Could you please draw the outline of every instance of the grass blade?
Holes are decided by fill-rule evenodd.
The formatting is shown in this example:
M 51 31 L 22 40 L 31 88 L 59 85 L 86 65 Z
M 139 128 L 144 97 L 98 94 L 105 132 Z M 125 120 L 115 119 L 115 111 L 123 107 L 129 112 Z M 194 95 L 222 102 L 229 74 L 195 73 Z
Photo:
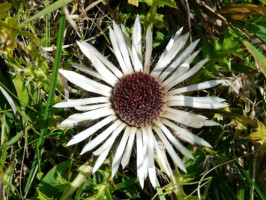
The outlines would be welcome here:
M 62 10 L 62 16 L 61 14 L 59 29 L 57 41 L 57 45 L 54 64 L 53 69 L 51 81 L 51 85 L 49 90 L 47 102 L 44 113 L 43 122 L 40 134 L 43 136 L 47 132 L 49 119 L 51 115 L 51 107 L 53 103 L 53 99 L 54 99 L 56 85 L 61 58 L 62 48 L 64 38 L 63 37 L 65 27 L 66 19 Z M 41 158 L 40 154 L 44 143 L 44 138 L 45 137 L 40 137 L 38 142 L 37 143 L 36 154 L 35 152 L 34 159 L 32 165 L 31 170 L 28 177 L 25 189 L 25 197 L 30 189 L 30 184 L 35 177 L 36 169 L 37 165 L 39 167 L 39 171 L 41 171 Z
M 21 25 L 23 25 L 32 21 L 33 20 L 34 20 L 42 16 L 46 15 L 63 6 L 66 4 L 70 3 L 70 2 L 74 0 L 59 0 L 57 1 L 44 9 L 38 13 L 27 20 L 21 23 Z
M 255 61 L 257 65 L 260 69 L 266 78 L 266 59 L 263 54 L 250 43 L 248 41 L 244 41 L 244 44 L 248 50 L 252 55 L 253 56 Z
M 258 195 L 261 199 L 262 200 L 266 200 L 265 196 L 263 194 L 257 185 L 252 179 L 249 174 L 249 173 L 246 172 L 245 169 L 240 166 L 238 162 L 235 162 L 237 166 L 240 171 L 247 179 L 247 180 L 251 186 L 253 186 Z
M 50 13 L 48 13 L 48 15 L 47 13 L 45 17 L 46 21 L 46 25 L 45 29 L 46 39 L 50 39 L 50 27 L 51 29 L 50 25 L 51 27 L 50 20 Z M 49 0 L 45 0 L 45 7 L 49 7 Z M 50 42 L 49 40 L 47 41 L 45 46 L 48 47 L 50 46 Z

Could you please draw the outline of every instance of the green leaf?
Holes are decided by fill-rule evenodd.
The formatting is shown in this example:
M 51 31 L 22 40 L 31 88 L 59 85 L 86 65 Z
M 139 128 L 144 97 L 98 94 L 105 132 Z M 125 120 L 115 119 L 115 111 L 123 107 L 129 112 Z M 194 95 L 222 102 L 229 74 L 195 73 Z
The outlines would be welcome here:
M 224 55 L 229 53 L 233 53 L 239 49 L 241 43 L 240 42 L 237 38 L 235 38 L 230 35 L 229 35 L 223 40 L 215 40 L 214 45 L 214 49 L 217 54 L 221 54 Z
M 3 48 L 0 48 L 0 54 L 4 54 L 8 56 L 9 57 L 13 57 L 13 51 L 14 49 L 17 45 L 17 41 L 16 37 L 19 35 L 24 36 L 26 36 L 30 38 L 35 42 L 39 41 L 38 40 L 38 38 L 33 34 L 27 31 L 24 31 L 20 29 L 22 28 L 18 26 L 19 22 L 20 13 L 17 13 L 15 16 L 6 18 L 5 21 L 0 20 L 0 33 L 1 37 L 0 41 L 2 44 Z
M 111 194 L 109 190 L 109 186 L 105 184 L 101 184 L 97 185 L 97 188 L 98 192 L 97 192 L 93 195 L 86 199 L 87 200 L 112 200 L 112 198 Z
M 0 10 L 1 10 L 0 14 L 0 18 L 4 18 L 8 16 L 8 10 L 11 8 L 12 4 L 10 3 L 5 2 L 5 3 L 0 4 Z
M 266 127 L 262 122 L 258 121 L 257 120 L 258 124 L 258 127 L 254 133 L 253 131 L 250 135 L 250 138 L 253 140 L 264 143 L 266 144 Z
M 169 7 L 178 9 L 178 8 L 174 0 L 139 0 L 140 2 L 144 2 L 148 4 L 150 6 L 154 5 L 155 4 L 159 7 L 165 6 L 169 6 Z
M 200 164 L 204 161 L 205 157 L 204 153 L 202 151 L 198 150 L 195 152 L 194 159 L 191 159 L 185 158 L 186 160 L 185 164 L 186 168 L 189 173 L 195 173 L 197 171 L 201 171 L 203 168 L 204 167 Z
M 164 6 L 169 6 L 169 7 L 178 9 L 178 8 L 174 0 L 158 0 L 157 3 L 159 7 Z
M 50 198 L 60 197 L 60 195 L 65 188 L 69 187 L 69 185 L 70 183 L 65 180 L 66 178 L 66 171 L 70 164 L 70 161 L 65 161 L 53 167 L 46 175 L 41 181 L 37 189 L 39 190 L 38 195 L 40 191 L 43 195 L 44 195 Z
M 151 6 L 157 1 L 155 0 L 140 0 L 140 2 L 144 2 L 150 6 Z
M 119 189 L 123 189 L 125 188 L 127 190 L 130 188 L 131 190 L 135 188 L 132 187 L 131 189 L 130 187 L 134 185 L 134 184 L 139 182 L 138 179 L 127 178 L 123 178 L 123 181 L 117 184 L 116 185 L 117 188 Z M 112 187 L 111 189 L 110 187 L 110 192 L 113 193 L 116 189 Z
M 139 3 L 139 0 L 128 0 L 128 3 L 137 7 L 138 7 Z
M 266 4 L 266 0 L 259 0 L 261 3 Z
M 28 105 L 30 101 L 31 96 L 30 98 L 29 90 L 25 87 L 25 83 L 24 82 L 21 78 L 20 76 L 16 76 L 16 77 L 13 81 L 13 82 L 15 86 L 18 98 L 21 104 L 26 105 Z
M 250 43 L 247 41 L 242 42 L 244 43 L 244 44 L 248 50 L 252 55 L 257 65 L 260 69 L 266 78 L 266 59 L 263 54 Z
M 263 26 L 256 24 L 252 23 L 247 25 L 247 29 L 253 33 L 257 36 L 262 40 L 265 42 L 266 42 L 266 27 L 264 26 Z
M 21 131 L 15 134 L 17 135 L 15 136 L 10 140 L 8 141 L 7 146 L 9 147 L 13 145 L 15 143 L 22 137 L 23 137 L 23 136 L 25 132 L 23 131 Z
M 40 200 L 53 200 L 55 199 L 51 198 L 48 197 L 39 190 L 37 188 L 38 198 Z

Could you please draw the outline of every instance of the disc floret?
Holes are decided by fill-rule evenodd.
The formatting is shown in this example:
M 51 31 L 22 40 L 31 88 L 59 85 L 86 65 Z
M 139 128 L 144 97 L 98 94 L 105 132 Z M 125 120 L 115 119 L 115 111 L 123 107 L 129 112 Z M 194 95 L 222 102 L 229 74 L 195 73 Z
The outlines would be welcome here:
M 129 124 L 137 127 L 141 127 L 153 124 L 158 118 L 165 104 L 165 88 L 159 84 L 159 82 L 153 77 L 145 73 L 141 72 L 138 72 L 124 76 L 114 89 L 113 96 L 113 100 L 114 108 L 117 113 L 122 120 Z

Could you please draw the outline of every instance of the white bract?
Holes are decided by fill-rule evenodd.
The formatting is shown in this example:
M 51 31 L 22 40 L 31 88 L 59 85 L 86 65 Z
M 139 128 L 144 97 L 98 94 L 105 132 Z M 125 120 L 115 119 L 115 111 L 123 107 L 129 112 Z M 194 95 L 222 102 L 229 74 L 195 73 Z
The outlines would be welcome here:
M 92 78 L 89 78 L 72 71 L 60 70 L 61 74 L 72 83 L 94 95 L 91 97 L 58 103 L 53 107 L 62 108 L 73 107 L 79 111 L 85 111 L 70 116 L 62 122 L 62 126 L 71 127 L 88 120 L 94 120 L 95 124 L 76 135 L 68 142 L 68 146 L 76 144 L 96 133 L 92 140 L 86 144 L 81 153 L 82 154 L 93 150 L 94 155 L 99 156 L 93 169 L 93 173 L 100 167 L 108 155 L 115 141 L 120 141 L 113 158 L 112 169 L 112 177 L 117 173 L 120 163 L 124 169 L 129 162 L 135 142 L 137 151 L 137 175 L 142 188 L 144 184 L 144 180 L 148 177 L 155 188 L 156 174 L 154 160 L 155 156 L 165 172 L 169 175 L 170 171 L 164 151 L 168 152 L 173 162 L 186 173 L 186 169 L 176 150 L 187 157 L 194 158 L 189 150 L 180 143 L 179 139 L 195 144 L 211 147 L 208 142 L 190 132 L 185 126 L 196 128 L 204 126 L 215 126 L 219 124 L 201 115 L 179 110 L 183 107 L 209 109 L 219 109 L 227 106 L 224 99 L 217 97 L 196 97 L 181 95 L 187 92 L 211 88 L 223 82 L 219 80 L 212 80 L 180 88 L 179 84 L 192 76 L 202 68 L 207 59 L 201 61 L 191 68 L 191 64 L 199 51 L 193 53 L 199 40 L 195 41 L 184 50 L 189 34 L 181 35 L 182 27 L 172 38 L 155 66 L 151 68 L 152 40 L 152 33 L 149 26 L 146 32 L 146 50 L 143 57 L 141 45 L 141 26 L 139 17 L 137 17 L 134 24 L 131 44 L 129 36 L 124 26 L 120 27 L 113 21 L 113 29 L 109 27 L 110 39 L 119 67 L 113 64 L 95 48 L 86 42 L 78 42 L 80 49 L 90 60 L 96 71 L 90 69 L 80 64 L 73 63 L 74 67 L 87 74 Z M 164 144 L 164 149 L 162 149 L 160 144 Z

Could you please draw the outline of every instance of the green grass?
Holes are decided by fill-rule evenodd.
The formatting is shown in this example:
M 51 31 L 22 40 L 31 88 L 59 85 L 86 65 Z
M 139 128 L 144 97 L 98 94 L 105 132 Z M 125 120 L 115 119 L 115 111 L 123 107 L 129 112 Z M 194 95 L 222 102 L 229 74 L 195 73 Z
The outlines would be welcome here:
M 265 163 L 266 135 L 266 120 L 265 103 L 266 99 L 265 54 L 266 17 L 264 0 L 211 1 L 203 0 L 200 5 L 195 1 L 188 1 L 189 9 L 180 1 L 169 0 L 145 1 L 104 1 L 92 7 L 82 16 L 82 12 L 90 5 L 88 1 L 59 0 L 25 1 L 10 0 L 0 3 L 0 150 L 0 199 L 117 199 L 152 199 L 156 200 L 177 199 L 195 200 L 199 198 L 209 200 L 217 199 L 224 200 L 264 200 L 266 196 L 266 167 Z M 173 177 L 168 177 L 158 164 L 156 188 L 154 189 L 147 178 L 144 189 L 140 187 L 136 174 L 136 158 L 134 150 L 128 167 L 120 169 L 112 180 L 111 175 L 111 155 L 95 174 L 90 173 L 96 159 L 91 152 L 79 156 L 84 143 L 66 148 L 67 141 L 87 126 L 63 129 L 58 126 L 74 110 L 53 108 L 53 104 L 70 99 L 77 99 L 89 96 L 59 77 L 58 70 L 63 69 L 78 71 L 71 66 L 71 62 L 82 63 L 93 69 L 89 62 L 84 58 L 75 41 L 87 40 L 112 61 L 116 62 L 110 49 L 108 27 L 114 21 L 124 24 L 131 37 L 134 20 L 138 14 L 140 17 L 144 33 L 150 23 L 153 31 L 153 64 L 157 61 L 161 53 L 172 36 L 180 27 L 184 27 L 184 32 L 189 30 L 190 23 L 192 40 L 201 39 L 197 48 L 202 50 L 195 62 L 208 58 L 208 63 L 195 75 L 186 81 L 187 85 L 205 81 L 211 79 L 226 79 L 226 84 L 208 90 L 191 93 L 188 95 L 201 96 L 217 96 L 225 98 L 230 107 L 219 110 L 195 110 L 220 123 L 221 126 L 190 130 L 212 144 L 212 149 L 184 143 L 194 156 L 194 160 L 183 157 L 188 173 L 179 172 L 171 163 Z M 75 30 L 67 20 L 62 7 L 66 6 L 79 30 Z M 45 48 L 55 46 L 57 50 L 49 51 Z M 188 11 L 192 17 L 189 24 L 187 16 Z M 138 2 L 138 6 L 131 5 Z
M 45 163 L 41 164 L 43 146 L 45 141 L 45 137 L 47 136 L 49 122 L 49 118 L 51 117 L 52 112 L 51 107 L 53 106 L 56 86 L 61 59 L 62 51 L 62 47 L 64 39 L 64 34 L 66 19 L 63 12 L 61 18 L 60 16 L 58 36 L 56 45 L 57 49 L 56 50 L 54 64 L 52 73 L 51 82 L 48 94 L 47 102 L 44 111 L 40 133 L 40 136 L 38 140 L 36 145 L 36 149 L 33 161 L 29 175 L 27 181 L 25 188 L 25 192 L 29 191 L 30 184 L 34 181 L 36 174 L 36 169 L 38 166 L 38 172 L 41 173 L 42 171 L 42 166 L 45 166 Z

